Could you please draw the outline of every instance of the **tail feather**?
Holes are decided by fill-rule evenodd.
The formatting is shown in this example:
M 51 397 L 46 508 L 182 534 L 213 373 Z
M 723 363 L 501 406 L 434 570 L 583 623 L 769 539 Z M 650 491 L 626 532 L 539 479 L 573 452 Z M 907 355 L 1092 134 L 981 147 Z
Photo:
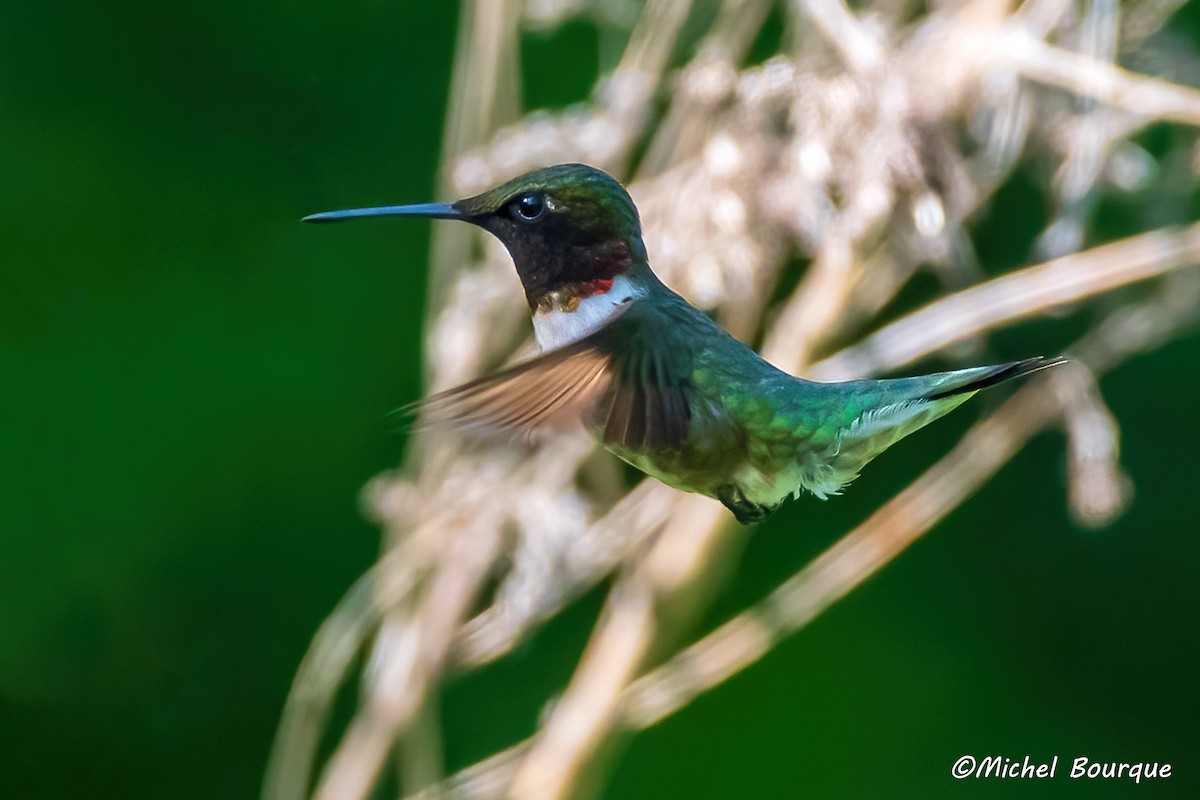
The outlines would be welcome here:
M 1062 356 L 1049 357 L 1037 356 L 992 367 L 986 372 L 961 384 L 926 395 L 923 399 L 932 401 L 966 393 L 974 392 L 1065 363 L 1067 359 Z

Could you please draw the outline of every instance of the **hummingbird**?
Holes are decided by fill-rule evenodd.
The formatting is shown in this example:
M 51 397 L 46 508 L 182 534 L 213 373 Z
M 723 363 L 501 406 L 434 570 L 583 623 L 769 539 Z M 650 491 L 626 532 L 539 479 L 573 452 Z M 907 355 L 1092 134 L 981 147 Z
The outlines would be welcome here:
M 716 498 L 744 525 L 764 520 L 788 498 L 806 491 L 822 499 L 838 494 L 874 458 L 901 439 L 954 409 L 982 389 L 1062 363 L 1062 357 L 1043 357 L 904 378 L 824 383 L 804 380 L 777 369 L 664 284 L 650 268 L 637 209 L 621 183 L 601 170 L 582 164 L 563 164 L 530 171 L 482 194 L 453 202 L 352 209 L 310 215 L 305 222 L 332 222 L 362 217 L 414 216 L 465 221 L 486 230 L 505 244 L 521 280 L 541 355 L 415 403 L 426 421 L 470 430 L 525 436 L 582 423 L 615 456 L 670 486 Z

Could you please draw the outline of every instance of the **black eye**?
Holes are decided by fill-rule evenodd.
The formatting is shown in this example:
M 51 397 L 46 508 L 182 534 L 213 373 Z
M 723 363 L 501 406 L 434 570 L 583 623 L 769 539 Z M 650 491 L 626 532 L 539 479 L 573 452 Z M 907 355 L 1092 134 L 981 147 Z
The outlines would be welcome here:
M 524 222 L 536 222 L 544 216 L 547 208 L 544 196 L 538 192 L 530 192 L 519 197 L 513 204 L 513 209 L 516 216 Z

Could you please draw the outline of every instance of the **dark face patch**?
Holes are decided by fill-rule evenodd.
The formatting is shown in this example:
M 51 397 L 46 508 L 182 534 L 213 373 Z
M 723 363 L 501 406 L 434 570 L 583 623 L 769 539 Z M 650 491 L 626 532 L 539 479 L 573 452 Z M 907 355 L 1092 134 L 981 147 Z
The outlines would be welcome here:
M 502 240 L 513 259 L 532 310 L 547 295 L 571 296 L 591 294 L 635 263 L 645 264 L 646 257 L 636 208 L 623 187 L 608 175 L 590 167 L 574 164 L 547 168 L 529 173 L 484 194 L 453 204 L 472 221 Z

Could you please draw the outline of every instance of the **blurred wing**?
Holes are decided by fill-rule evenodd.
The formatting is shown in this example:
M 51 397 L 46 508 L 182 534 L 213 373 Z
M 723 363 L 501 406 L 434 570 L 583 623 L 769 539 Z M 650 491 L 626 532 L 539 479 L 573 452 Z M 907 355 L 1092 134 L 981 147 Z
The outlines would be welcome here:
M 610 382 L 610 357 L 594 346 L 585 346 L 581 343 L 548 353 L 510 368 L 437 394 L 415 404 L 410 409 L 421 414 L 425 423 L 496 434 L 526 435 L 545 430 L 563 430 L 575 423 L 602 398 Z
M 414 406 L 426 423 L 490 433 L 527 436 L 544 430 L 562 430 L 581 421 L 598 426 L 605 444 L 638 450 L 648 447 L 678 449 L 685 439 L 691 414 L 690 364 L 678 363 L 689 351 L 650 334 L 640 313 L 631 310 L 600 330 L 574 344 L 555 350 L 513 367 L 427 398 Z

